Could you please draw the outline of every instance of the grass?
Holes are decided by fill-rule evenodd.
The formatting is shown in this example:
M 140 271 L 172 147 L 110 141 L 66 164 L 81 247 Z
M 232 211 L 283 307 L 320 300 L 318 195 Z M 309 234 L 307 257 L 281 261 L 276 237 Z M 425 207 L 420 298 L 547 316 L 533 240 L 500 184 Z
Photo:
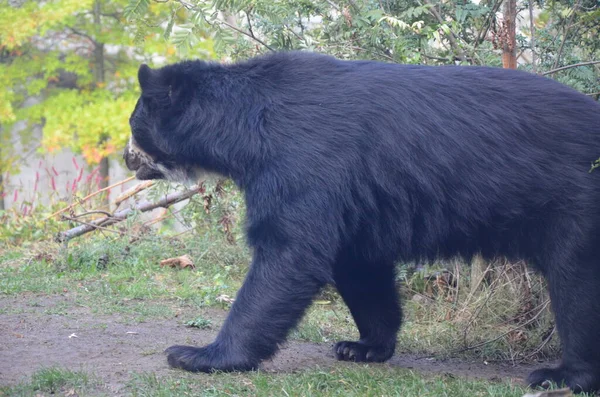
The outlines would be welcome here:
M 217 307 L 227 309 L 246 273 L 249 254 L 242 244 L 231 246 L 213 235 L 169 240 L 150 234 L 137 239 L 98 237 L 73 244 L 68 250 L 57 250 L 56 246 L 40 246 L 32 250 L 10 250 L 0 254 L 0 294 L 11 296 L 26 294 L 67 295 L 77 304 L 88 307 L 96 314 L 121 314 L 130 322 L 146 321 L 155 318 L 172 318 L 182 307 L 193 308 Z M 518 359 L 534 352 L 541 357 L 556 357 L 558 348 L 557 338 L 547 341 L 543 340 L 553 328 L 549 308 L 525 328 L 520 325 L 531 319 L 534 308 L 527 314 L 522 291 L 531 290 L 528 304 L 535 308 L 544 297 L 539 280 L 532 288 L 526 288 L 508 270 L 492 276 L 494 281 L 474 290 L 468 283 L 468 274 L 462 276 L 456 297 L 452 297 L 453 289 L 432 291 L 438 281 L 427 281 L 422 272 L 403 277 L 405 322 L 399 337 L 399 346 L 407 351 L 428 354 L 448 354 L 463 349 L 465 354 L 489 360 L 497 359 L 506 360 Z M 356 330 L 349 312 L 335 291 L 331 287 L 322 293 L 292 336 L 296 339 L 315 342 L 327 342 L 338 339 L 356 337 Z M 167 268 L 159 265 L 161 259 L 188 254 L 196 264 L 196 270 Z M 53 314 L 66 314 L 66 307 L 47 309 Z M 427 298 L 415 300 L 414 296 Z
M 208 385 L 205 379 L 199 380 L 188 377 L 184 378 L 174 377 L 159 379 L 150 374 L 137 375 L 130 384 L 134 396 L 164 396 L 187 395 L 220 396 L 269 396 L 273 395 L 288 396 L 399 396 L 406 397 L 417 396 L 421 397 L 460 396 L 523 396 L 524 389 L 505 383 L 492 383 L 477 381 L 466 381 L 462 379 L 438 376 L 423 376 L 407 370 L 392 370 L 363 366 L 352 369 L 344 368 L 329 370 L 313 370 L 290 374 L 274 374 L 260 373 L 230 375 L 226 374 L 216 375 Z
M 77 372 L 56 368 L 46 368 L 36 372 L 31 376 L 31 380 L 24 382 L 12 387 L 4 387 L 0 386 L 0 396 L 13 397 L 28 396 L 60 395 L 67 396 L 85 395 L 87 393 L 93 393 L 100 383 L 91 376 L 84 372 Z
M 156 318 L 172 318 L 182 307 L 193 308 L 217 307 L 227 309 L 246 273 L 250 253 L 240 244 L 233 246 L 210 234 L 184 239 L 165 239 L 153 234 L 147 234 L 138 239 L 97 237 L 73 244 L 67 249 L 58 250 L 56 245 L 41 245 L 36 248 L 16 249 L 0 252 L 0 295 L 11 296 L 27 294 L 40 295 L 68 295 L 75 304 L 88 307 L 95 314 L 121 314 L 129 322 L 147 321 Z M 544 338 L 552 328 L 552 318 L 548 309 L 526 328 L 520 326 L 531 318 L 531 313 L 524 312 L 522 292 L 525 288 L 511 278 L 510 272 L 505 271 L 495 276 L 494 281 L 475 289 L 471 288 L 464 274 L 456 298 L 451 296 L 453 290 L 430 291 L 437 281 L 427 281 L 420 273 L 410 276 L 403 275 L 405 323 L 399 337 L 399 347 L 410 352 L 442 355 L 463 350 L 465 354 L 489 360 L 498 359 L 505 360 L 518 359 L 538 350 L 541 357 L 553 357 L 557 355 L 558 338 L 546 342 Z M 316 343 L 356 337 L 356 329 L 347 308 L 333 289 L 329 288 L 322 293 L 297 329 L 293 331 L 292 338 Z M 160 267 L 159 260 L 188 254 L 196 264 L 195 270 Z M 47 308 L 48 314 L 66 315 L 68 307 Z M 534 299 L 542 300 L 539 285 Z M 427 298 L 415 300 L 414 296 Z M 17 310 L 4 308 L 0 311 Z
M 222 237 L 211 234 L 169 240 L 149 233 L 135 238 L 106 236 L 97 236 L 72 243 L 67 249 L 51 244 L 40 244 L 0 251 L 0 298 L 26 300 L 26 305 L 0 307 L 0 315 L 26 313 L 44 307 L 42 315 L 72 316 L 72 307 L 81 306 L 98 315 L 112 315 L 115 321 L 131 323 L 174 318 L 181 324 L 218 330 L 222 318 L 211 318 L 210 310 L 227 310 L 246 273 L 250 256 L 242 244 L 228 245 Z M 401 267 L 405 320 L 398 341 L 398 352 L 495 360 L 505 360 L 557 356 L 557 337 L 544 341 L 544 333 L 553 326 L 549 310 L 538 303 L 545 299 L 538 279 L 522 280 L 522 274 L 508 267 L 486 273 L 489 280 L 471 284 L 471 275 L 463 271 L 456 285 L 426 276 L 433 270 L 411 273 Z M 137 374 L 127 383 L 127 393 L 137 396 L 214 395 L 331 395 L 366 396 L 375 395 L 424 396 L 523 396 L 523 389 L 505 382 L 472 381 L 458 378 L 417 374 L 410 371 L 372 366 L 342 366 L 333 370 L 311 370 L 288 374 L 271 374 L 262 372 L 247 374 L 190 375 L 182 372 L 159 378 L 151 374 Z M 333 288 L 327 288 L 318 297 L 299 326 L 289 335 L 292 340 L 327 343 L 342 339 L 355 339 L 358 335 L 350 313 Z M 49 369 L 36 373 L 28 382 L 0 390 L 0 396 L 62 394 L 75 390 L 78 395 L 102 395 L 102 383 L 85 374 L 56 369 Z M 195 270 L 160 267 L 159 260 L 188 254 L 197 266 Z M 65 299 L 51 301 L 58 296 Z M 453 275 L 458 278 L 459 269 Z
M 359 397 L 368 396 L 435 397 L 451 396 L 520 397 L 527 391 L 521 387 L 505 382 L 489 382 L 463 379 L 450 376 L 427 376 L 404 369 L 392 369 L 366 365 L 324 370 L 315 369 L 288 374 L 274 374 L 262 372 L 205 375 L 178 372 L 173 375 L 160 378 L 150 373 L 133 373 L 121 394 L 141 397 L 196 396 L 353 396 Z M 0 396 L 70 395 L 91 396 L 99 396 L 108 395 L 103 384 L 84 373 L 51 368 L 36 372 L 30 381 L 11 387 L 0 388 Z
M 40 253 L 26 254 L 22 252 L 9 251 L 0 255 L 0 294 L 13 295 L 26 293 L 41 294 L 69 294 L 90 304 L 94 309 L 104 313 L 129 311 L 133 309 L 121 305 L 125 301 L 136 301 L 144 302 L 132 311 L 149 315 L 166 316 L 172 314 L 168 311 L 152 306 L 151 301 L 174 300 L 204 306 L 224 306 L 216 300 L 221 295 L 233 296 L 241 284 L 247 261 L 232 256 L 231 252 L 222 252 L 208 243 L 190 247 L 180 242 L 166 244 L 158 238 L 149 237 L 141 241 L 130 243 L 125 239 L 106 241 L 100 239 L 74 246 L 68 250 L 53 252 L 51 260 L 39 259 Z M 179 255 L 183 252 L 191 253 L 193 257 L 203 257 L 197 264 L 199 269 L 193 272 L 160 267 L 159 260 Z M 243 255 L 243 250 L 237 249 L 236 255 Z

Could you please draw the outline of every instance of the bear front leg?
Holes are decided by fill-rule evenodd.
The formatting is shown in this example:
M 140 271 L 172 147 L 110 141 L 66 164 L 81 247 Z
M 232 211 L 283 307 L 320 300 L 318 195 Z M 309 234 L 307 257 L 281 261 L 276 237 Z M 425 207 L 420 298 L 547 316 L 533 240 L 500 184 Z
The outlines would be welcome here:
M 299 321 L 315 295 L 326 282 L 319 275 L 326 266 L 316 267 L 307 255 L 301 255 L 288 251 L 269 252 L 257 249 L 248 274 L 233 304 L 229 314 L 214 343 L 204 347 L 184 346 L 172 346 L 166 350 L 170 366 L 196 372 L 229 371 L 245 371 L 257 368 L 261 361 L 270 358 L 277 351 L 278 345 L 286 339 L 288 333 Z

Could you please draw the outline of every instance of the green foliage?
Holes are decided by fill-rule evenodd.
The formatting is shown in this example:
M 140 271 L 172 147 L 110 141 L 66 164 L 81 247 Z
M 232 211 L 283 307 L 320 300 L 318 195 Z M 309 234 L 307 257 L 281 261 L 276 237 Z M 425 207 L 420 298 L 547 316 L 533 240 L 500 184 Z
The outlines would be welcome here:
M 163 28 L 151 23 L 152 19 L 162 20 L 176 14 L 147 0 L 128 1 L 86 0 L 55 0 L 44 2 L 26 0 L 17 5 L 7 0 L 0 0 L 0 82 L 3 88 L 0 94 L 0 123 L 3 127 L 2 134 L 7 134 L 13 124 L 20 120 L 26 121 L 29 128 L 39 123 L 44 126 L 41 150 L 50 152 L 66 148 L 81 154 L 89 164 L 97 164 L 101 159 L 121 151 L 129 135 L 128 119 L 139 93 L 135 77 L 140 61 L 149 62 L 152 57 L 161 56 L 166 61 L 178 59 L 176 48 L 165 40 Z M 0 172 L 7 170 L 14 171 L 19 158 L 9 155 L 10 147 L 3 145 L 3 155 L 0 159 Z M 204 44 L 205 52 L 193 51 L 194 56 L 211 57 L 212 42 L 208 39 Z M 138 19 L 143 15 L 146 20 L 134 29 L 127 25 L 126 21 Z M 33 106 L 24 106 L 26 100 L 33 96 L 41 101 Z
M 41 211 L 36 211 L 32 214 L 28 215 L 24 215 L 20 209 L 12 208 L 5 211 L 0 211 L 0 247 L 9 246 L 21 245 L 27 242 L 33 242 L 43 240 L 48 238 L 52 231 L 58 231 L 60 226 L 57 221 L 44 219 Z
M 51 151 L 66 147 L 83 154 L 88 162 L 95 163 L 122 147 L 128 134 L 127 118 L 137 94 L 135 74 L 139 61 L 161 56 L 167 61 L 187 57 L 213 58 L 217 57 L 244 58 L 270 50 L 307 49 L 351 59 L 376 59 L 388 62 L 431 64 L 469 63 L 500 66 L 500 51 L 497 47 L 501 26 L 494 16 L 499 9 L 499 3 L 491 0 L 475 1 L 452 0 L 447 2 L 408 0 L 375 1 L 365 0 L 352 1 L 306 0 L 284 1 L 260 0 L 143 0 L 93 1 L 55 0 L 44 2 L 29 0 L 17 6 L 7 0 L 0 0 L 0 83 L 4 88 L 0 94 L 0 121 L 7 130 L 18 120 L 45 124 L 42 149 Z M 523 25 L 517 39 L 523 68 L 531 68 L 531 50 L 536 53 L 538 71 L 545 71 L 566 65 L 600 58 L 599 30 L 600 6 L 592 0 L 587 0 L 575 7 L 568 1 L 537 2 L 540 12 L 535 21 L 535 48 L 531 48 L 529 25 Z M 551 76 L 584 92 L 600 92 L 599 66 L 589 65 L 563 70 Z M 0 159 L 0 172 L 15 166 L 16 157 L 6 153 Z M 24 100 L 31 95 L 43 98 L 42 103 L 31 108 L 23 108 Z M 98 48 L 103 50 L 104 60 L 99 62 L 95 55 Z M 519 0 L 520 10 L 526 10 L 527 2 Z M 65 73 L 74 78 L 68 84 L 65 80 Z M 110 45 L 118 50 L 109 52 L 104 49 Z
M 211 320 L 201 316 L 196 318 L 185 323 L 186 326 L 191 327 L 202 329 L 208 329 L 212 326 L 212 322 Z
M 491 8 L 485 1 L 479 4 L 450 1 L 439 6 L 444 20 L 440 23 L 431 11 L 434 5 L 411 1 L 388 1 L 384 2 L 356 1 L 349 3 L 320 0 L 279 1 L 257 0 L 220 0 L 210 1 L 196 0 L 192 1 L 173 1 L 168 4 L 178 4 L 182 12 L 180 20 L 169 19 L 165 34 L 179 47 L 184 47 L 194 36 L 199 40 L 210 35 L 215 41 L 215 48 L 220 54 L 237 58 L 250 56 L 268 49 L 306 49 L 329 53 L 344 58 L 365 58 L 399 62 L 438 62 L 453 63 L 456 55 L 464 51 L 462 47 L 467 48 L 482 44 L 483 39 L 477 35 L 484 26 Z M 452 29 L 459 39 L 458 47 L 448 48 L 443 35 L 450 34 Z M 173 28 L 182 31 L 175 39 L 170 32 Z M 431 40 L 439 40 L 438 45 L 431 45 Z M 134 7 L 138 2 L 132 0 L 129 6 Z M 482 60 L 483 54 L 477 54 L 477 59 Z
M 538 61 L 538 69 L 544 71 L 555 69 L 559 67 L 589 61 L 600 60 L 600 42 L 598 38 L 600 34 L 600 4 L 591 2 L 586 7 L 585 2 L 576 2 L 580 6 L 574 10 L 572 3 L 562 1 L 544 2 L 542 11 L 535 21 L 536 44 L 535 49 Z M 587 65 L 578 67 L 566 69 L 550 76 L 585 93 L 595 93 L 600 92 L 600 65 Z
M 170 7 L 173 13 L 163 21 L 164 33 L 179 49 L 186 49 L 209 38 L 213 38 L 218 55 L 235 58 L 244 58 L 270 50 L 307 49 L 331 54 L 341 58 L 358 59 L 376 59 L 389 62 L 433 64 L 450 64 L 459 63 L 501 66 L 499 45 L 502 26 L 495 16 L 501 3 L 492 0 L 472 1 L 453 0 L 444 2 L 435 1 L 399 0 L 376 2 L 367 0 L 334 2 L 326 0 L 273 1 L 269 0 L 172 0 L 162 4 L 163 8 Z M 586 60 L 598 59 L 600 45 L 597 39 L 600 14 L 600 6 L 591 2 L 574 10 L 567 2 L 538 2 L 541 13 L 535 20 L 537 69 L 542 71 Z M 600 91 L 597 65 L 565 70 L 554 77 L 584 92 Z M 531 68 L 531 44 L 529 26 L 522 24 L 518 42 L 522 68 Z M 524 14 L 528 4 L 519 0 L 520 12 Z M 135 7 L 140 0 L 130 0 L 130 7 Z M 142 20 L 146 20 L 147 15 L 135 14 Z
M 150 5 L 150 0 L 133 0 L 126 5 L 124 9 L 124 17 L 130 20 L 136 17 L 140 17 L 144 15 L 147 11 Z

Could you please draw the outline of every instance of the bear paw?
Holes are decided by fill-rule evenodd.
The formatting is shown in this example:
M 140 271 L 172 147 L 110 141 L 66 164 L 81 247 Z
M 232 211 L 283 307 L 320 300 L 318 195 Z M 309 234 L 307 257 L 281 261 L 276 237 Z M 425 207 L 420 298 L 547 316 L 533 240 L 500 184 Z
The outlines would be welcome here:
M 541 387 L 547 389 L 554 383 L 560 386 L 564 385 L 568 387 L 576 393 L 589 392 L 600 390 L 600 379 L 593 369 L 571 369 L 564 367 L 556 368 L 544 368 L 533 371 L 528 377 L 527 381 L 530 387 Z
M 366 362 L 383 362 L 389 359 L 393 355 L 395 346 L 375 345 L 370 345 L 362 342 L 342 341 L 335 344 L 334 351 L 337 359 L 343 361 Z
M 215 344 L 212 344 L 205 347 L 181 346 L 178 345 L 169 347 L 165 351 L 169 365 L 174 368 L 178 368 L 193 372 L 203 372 L 208 373 L 216 371 L 222 371 L 226 372 L 235 371 L 248 371 L 256 368 L 258 366 L 240 358 L 232 357 Z

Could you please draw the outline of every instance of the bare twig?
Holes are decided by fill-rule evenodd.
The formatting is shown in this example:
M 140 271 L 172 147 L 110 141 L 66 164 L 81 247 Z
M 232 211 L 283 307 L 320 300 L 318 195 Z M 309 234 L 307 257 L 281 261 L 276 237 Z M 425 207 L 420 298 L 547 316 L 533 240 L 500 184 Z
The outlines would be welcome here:
M 562 41 L 559 47 L 553 67 L 553 70 L 557 68 L 560 61 L 566 40 L 568 36 L 569 30 L 571 29 L 573 20 L 580 3 L 581 3 L 581 0 L 578 0 L 576 4 L 574 6 L 568 22 L 564 30 L 563 37 Z
M 250 11 L 246 11 L 246 17 L 248 25 L 248 29 L 250 34 L 252 38 L 256 38 L 255 37 L 252 27 L 250 16 Z
M 240 29 L 225 21 L 215 20 L 214 22 L 219 24 L 224 25 L 233 30 L 239 33 L 248 37 L 262 45 L 269 50 L 273 52 L 276 51 L 268 45 L 263 41 L 255 36 L 250 26 L 250 33 Z M 174 0 L 179 3 L 188 10 L 195 10 L 196 6 L 183 0 Z M 170 0 L 154 0 L 154 2 L 161 3 L 165 3 Z M 213 23 L 205 18 L 205 21 L 211 25 Z
M 338 11 L 340 10 L 340 7 L 336 4 L 330 0 L 326 0 L 327 3 L 329 3 L 329 5 L 333 8 Z
M 136 212 L 146 212 L 160 207 L 165 208 L 190 198 L 199 192 L 199 187 L 197 186 L 191 189 L 181 192 L 177 192 L 166 195 L 161 199 L 156 202 L 152 202 L 144 201 L 132 208 L 124 209 L 115 213 L 111 216 L 98 219 L 66 231 L 58 234 L 55 238 L 57 242 L 66 242 L 74 238 L 100 228 L 104 229 L 104 227 L 125 220 Z
M 91 36 L 85 33 L 72 28 L 73 27 L 69 27 L 66 29 L 69 29 L 73 34 L 86 38 L 95 46 L 98 44 L 96 40 Z
M 536 320 L 541 314 L 551 301 L 547 300 L 541 305 L 540 310 L 531 319 L 527 321 L 492 339 L 481 342 L 474 345 L 468 346 L 454 351 L 451 353 L 459 353 L 477 348 L 494 342 L 508 335 L 516 330 L 524 327 L 530 324 Z
M 250 38 L 262 45 L 269 50 L 273 52 L 275 51 L 275 50 L 263 41 L 255 36 L 254 35 L 253 33 L 249 33 L 234 26 L 225 21 L 216 20 L 215 22 L 226 26 L 233 30 Z
M 548 343 L 552 338 L 555 333 L 556 329 L 555 325 L 550 333 L 534 351 L 523 358 L 523 360 L 526 360 L 535 357 Z
M 170 212 L 168 211 L 161 215 L 153 219 L 149 220 L 144 223 L 144 226 L 150 226 L 157 223 L 162 221 L 170 217 L 175 217 L 175 215 L 183 210 L 184 209 L 178 209 L 180 210 Z
M 92 210 L 83 213 L 77 214 L 72 218 L 80 218 L 88 215 L 95 214 L 103 214 L 107 216 L 112 216 L 112 214 L 110 212 L 102 210 Z M 64 216 L 63 216 L 63 217 L 67 218 Z
M 556 73 L 556 72 L 576 67 L 585 66 L 589 65 L 600 64 L 600 60 L 597 60 L 593 61 L 584 62 L 568 65 L 553 69 L 552 70 L 541 73 L 541 75 L 547 75 Z
M 60 214 L 71 209 L 78 204 L 82 203 L 99 194 L 103 192 L 126 183 L 136 178 L 133 176 L 126 179 L 106 187 L 88 195 L 83 198 L 76 203 L 74 203 L 48 216 L 45 220 L 49 220 L 55 216 Z
M 187 229 L 174 235 L 168 236 L 167 238 L 168 240 L 172 240 L 177 238 L 184 234 L 188 233 L 194 230 L 192 229 Z

